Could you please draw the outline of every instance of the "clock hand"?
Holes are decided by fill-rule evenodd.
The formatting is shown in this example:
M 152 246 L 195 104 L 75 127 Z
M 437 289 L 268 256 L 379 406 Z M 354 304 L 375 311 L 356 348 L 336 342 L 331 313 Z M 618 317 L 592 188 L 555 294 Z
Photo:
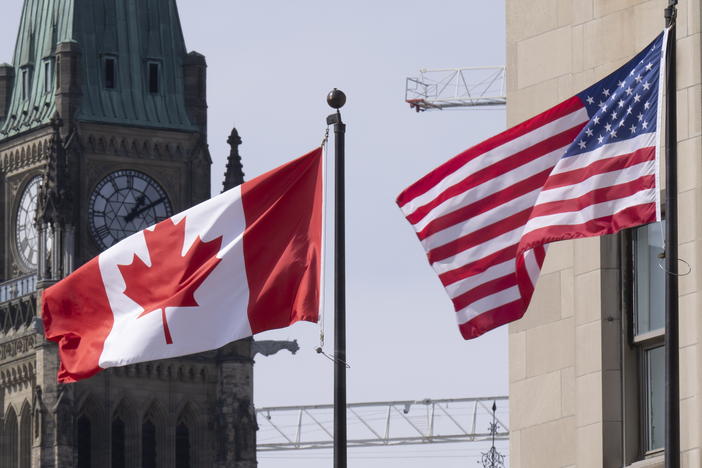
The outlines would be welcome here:
M 137 198 L 137 202 L 136 204 L 130 211 L 127 215 L 123 217 L 126 222 L 129 222 L 135 218 L 137 214 L 136 213 L 137 211 L 146 200 L 144 195 L 142 194 Z
M 129 214 L 125 219 L 128 222 L 132 221 L 135 218 L 139 215 L 148 210 L 162 203 L 165 199 L 165 197 L 163 197 Z

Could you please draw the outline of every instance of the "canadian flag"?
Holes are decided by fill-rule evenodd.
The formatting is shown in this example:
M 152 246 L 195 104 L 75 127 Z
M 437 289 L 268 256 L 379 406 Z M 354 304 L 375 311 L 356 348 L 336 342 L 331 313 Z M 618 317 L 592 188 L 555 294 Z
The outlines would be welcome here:
M 63 280 L 43 292 L 42 315 L 47 339 L 58 342 L 61 364 L 58 376 L 59 382 L 73 382 L 87 378 L 106 368 L 195 353 L 218 348 L 230 342 L 262 331 L 284 327 L 301 320 L 316 322 L 319 314 L 322 253 L 323 181 L 322 152 L 319 148 L 295 160 L 127 238 L 105 251 Z

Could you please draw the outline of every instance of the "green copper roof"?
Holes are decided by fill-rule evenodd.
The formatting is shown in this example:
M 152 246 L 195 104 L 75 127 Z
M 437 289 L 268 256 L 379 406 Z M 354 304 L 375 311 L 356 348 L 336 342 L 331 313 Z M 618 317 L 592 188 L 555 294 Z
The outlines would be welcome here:
M 25 0 L 13 62 L 15 73 L 15 82 L 7 119 L 1 123 L 0 139 L 15 135 L 47 123 L 56 110 L 55 103 L 54 55 L 57 43 L 73 41 L 80 45 L 81 55 L 80 79 L 82 95 L 76 117 L 79 120 L 170 129 L 196 130 L 188 117 L 185 105 L 183 71 L 186 50 L 175 0 Z M 105 84 L 105 62 L 108 58 L 115 61 L 115 87 L 109 90 Z M 150 92 L 148 77 L 150 63 L 158 68 L 158 92 Z M 27 80 L 27 89 L 23 89 L 23 80 Z

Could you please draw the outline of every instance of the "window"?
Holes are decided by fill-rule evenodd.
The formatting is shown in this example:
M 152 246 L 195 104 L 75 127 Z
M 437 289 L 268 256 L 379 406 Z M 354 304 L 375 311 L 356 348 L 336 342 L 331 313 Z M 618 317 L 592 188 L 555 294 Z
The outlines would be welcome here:
M 664 428 L 665 394 L 664 390 L 665 364 L 664 338 L 665 316 L 665 275 L 662 265 L 664 223 L 656 223 L 636 228 L 633 233 L 633 314 L 632 346 L 639 362 L 638 377 L 638 385 L 640 394 L 639 405 L 642 411 L 639 420 L 641 437 L 640 446 L 644 455 L 664 448 Z
M 21 68 L 21 84 L 22 100 L 28 100 L 30 93 L 30 71 L 28 67 Z
M 77 423 L 77 468 L 91 468 L 91 445 L 92 441 L 91 426 L 90 420 L 84 415 L 78 418 Z
M 43 67 L 44 69 L 44 92 L 48 94 L 51 90 L 51 62 L 50 60 L 46 60 Z
M 117 61 L 116 57 L 108 57 L 103 58 L 103 73 L 104 87 L 107 89 L 116 89 L 116 73 Z
M 117 417 L 112 421 L 112 442 L 111 457 L 112 461 L 111 466 L 113 468 L 126 468 L 125 459 L 125 425 L 121 418 Z
M 191 468 L 191 457 L 190 434 L 189 428 L 184 422 L 180 422 L 176 428 L 176 468 Z
M 142 468 L 156 468 L 156 430 L 153 422 L 148 418 L 142 425 Z
M 20 444 L 19 449 L 20 453 L 19 454 L 20 468 L 31 468 L 31 458 L 32 436 L 31 426 L 32 420 L 31 412 L 29 407 L 26 403 L 21 412 L 20 421 L 19 440 Z
M 158 94 L 160 90 L 160 64 L 157 62 L 147 62 L 148 74 L 148 84 L 149 92 L 153 94 Z
M 18 424 L 16 414 L 13 408 L 10 408 L 5 418 L 4 431 L 4 446 L 1 455 L 6 467 L 13 467 L 17 466 L 18 460 Z

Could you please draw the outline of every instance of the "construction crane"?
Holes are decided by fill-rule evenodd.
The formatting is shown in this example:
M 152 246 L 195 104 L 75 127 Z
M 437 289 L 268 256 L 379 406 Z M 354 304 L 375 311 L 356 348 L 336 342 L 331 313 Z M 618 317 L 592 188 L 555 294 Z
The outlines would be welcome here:
M 465 442 L 476 442 L 484 446 L 493 441 L 507 441 L 509 437 L 508 422 L 508 397 L 494 397 L 407 401 L 391 401 L 348 404 L 347 411 L 349 415 L 348 447 L 366 447 Z M 332 448 L 333 444 L 333 405 L 314 405 L 310 406 L 291 406 L 259 408 L 256 413 L 259 430 L 257 438 L 257 451 L 264 452 Z M 499 411 L 493 412 L 492 407 L 495 403 Z
M 439 110 L 455 108 L 496 107 L 503 107 L 506 103 L 505 66 L 501 67 L 473 67 L 434 69 L 421 69 L 419 77 L 407 77 L 406 82 L 405 101 L 417 112 L 429 110 Z

